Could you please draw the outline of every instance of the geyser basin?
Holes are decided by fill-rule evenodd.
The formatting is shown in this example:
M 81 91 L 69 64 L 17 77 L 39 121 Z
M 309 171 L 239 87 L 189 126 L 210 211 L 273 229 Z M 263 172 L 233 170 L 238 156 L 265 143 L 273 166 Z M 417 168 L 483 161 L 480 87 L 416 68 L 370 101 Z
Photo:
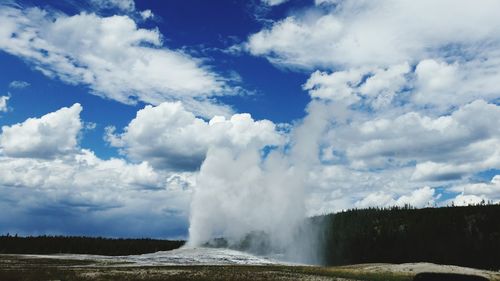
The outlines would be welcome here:
M 159 252 L 150 254 L 123 257 L 128 261 L 143 265 L 223 265 L 264 265 L 279 264 L 279 261 L 268 258 L 260 257 L 247 253 L 235 250 L 218 248 L 183 248 L 175 250 Z
M 162 251 L 154 253 L 140 255 L 120 256 L 110 257 L 112 256 L 84 255 L 35 255 L 38 257 L 43 257 L 67 259 L 90 260 L 130 263 L 132 266 L 137 265 L 142 266 L 153 265 L 157 266 L 166 265 L 263 265 L 286 264 L 277 260 L 270 258 L 257 256 L 247 253 L 235 250 L 216 248 L 182 248 L 169 251 Z

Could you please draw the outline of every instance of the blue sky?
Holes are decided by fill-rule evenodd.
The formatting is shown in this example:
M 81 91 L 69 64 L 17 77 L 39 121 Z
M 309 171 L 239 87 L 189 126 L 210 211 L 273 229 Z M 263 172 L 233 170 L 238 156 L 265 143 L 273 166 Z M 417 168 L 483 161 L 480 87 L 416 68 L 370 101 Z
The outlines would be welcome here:
M 223 102 L 232 105 L 237 112 L 251 112 L 255 119 L 269 119 L 279 123 L 288 122 L 301 118 L 305 115 L 304 109 L 310 98 L 300 87 L 307 78 L 307 74 L 281 70 L 274 67 L 263 58 L 256 58 L 248 54 L 229 55 L 222 52 L 234 44 L 242 41 L 250 34 L 258 31 L 262 24 L 256 18 L 254 9 L 267 9 L 269 14 L 273 11 L 256 3 L 244 4 L 232 1 L 222 1 L 215 3 L 208 3 L 204 1 L 179 1 L 151 3 L 136 2 L 137 10 L 156 9 L 155 20 L 140 23 L 146 28 L 159 28 L 162 34 L 168 34 L 163 45 L 173 48 L 184 48 L 189 52 L 209 60 L 208 65 L 221 72 L 233 72 L 242 78 L 240 85 L 246 92 L 239 95 L 220 98 Z M 33 71 L 32 66 L 23 62 L 23 59 L 1 52 L 2 60 L 7 67 L 2 67 L 2 84 L 0 89 L 2 93 L 13 93 L 10 103 L 13 108 L 17 103 L 26 104 L 33 102 L 37 106 L 29 107 L 25 106 L 2 117 L 0 125 L 6 125 L 23 121 L 27 118 L 39 116 L 77 102 L 82 104 L 86 109 L 82 115 L 87 122 L 93 122 L 99 125 L 95 131 L 89 132 L 83 140 L 83 147 L 91 148 L 101 157 L 116 156 L 116 151 L 103 146 L 102 137 L 104 127 L 110 125 L 123 128 L 134 116 L 137 110 L 145 106 L 143 102 L 130 106 L 89 95 L 89 88 L 84 85 L 69 85 L 55 79 L 49 79 L 39 72 Z M 75 4 L 79 1 L 47 1 L 42 7 L 56 8 L 70 15 L 80 14 L 83 4 Z M 9 88 L 9 82 L 30 80 L 31 87 L 17 90 Z M 87 9 L 108 16 L 122 12 L 113 8 L 100 11 Z M 36 2 L 24 1 L 24 7 L 36 6 Z M 283 96 L 287 96 L 287 102 L 283 104 Z M 102 111 L 103 106 L 107 111 Z
M 387 206 L 410 204 L 418 207 L 454 205 L 500 200 L 500 86 L 500 23 L 496 0 L 477 3 L 446 1 L 341 1 L 337 0 L 171 1 L 96 0 L 80 1 L 5 1 L 0 1 L 0 205 L 1 211 L 0 232 L 31 234 L 64 234 L 139 237 L 194 237 L 200 241 L 218 235 L 232 235 L 257 228 L 268 231 L 277 222 L 356 207 Z M 276 214 L 265 221 L 255 209 Z

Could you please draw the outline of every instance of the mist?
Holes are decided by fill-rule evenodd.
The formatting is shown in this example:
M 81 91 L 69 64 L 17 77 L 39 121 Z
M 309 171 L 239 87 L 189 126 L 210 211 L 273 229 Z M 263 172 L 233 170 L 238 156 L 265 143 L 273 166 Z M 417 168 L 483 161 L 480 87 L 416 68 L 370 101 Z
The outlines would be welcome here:
M 327 125 L 328 106 L 325 102 L 313 101 L 307 107 L 307 116 L 293 127 L 284 137 L 285 141 L 265 152 L 265 145 L 251 143 L 243 148 L 224 145 L 214 146 L 209 148 L 206 158 L 201 167 L 191 205 L 188 247 L 204 246 L 208 245 L 235 248 L 259 254 L 270 255 L 283 260 L 306 263 L 320 263 L 317 228 L 311 227 L 306 215 L 305 201 L 308 184 L 307 178 L 312 167 L 319 164 L 319 146 L 320 138 Z

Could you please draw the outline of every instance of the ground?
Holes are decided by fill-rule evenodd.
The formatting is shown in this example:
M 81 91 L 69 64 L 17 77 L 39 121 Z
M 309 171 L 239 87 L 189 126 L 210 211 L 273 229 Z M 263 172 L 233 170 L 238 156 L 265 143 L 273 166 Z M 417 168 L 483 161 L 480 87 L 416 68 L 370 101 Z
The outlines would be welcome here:
M 41 257 L 37 256 L 5 255 L 0 255 L 0 280 L 5 281 L 24 280 L 28 281 L 63 280 L 83 280 L 87 281 L 100 280 L 141 280 L 145 281 L 162 280 L 250 280 L 254 281 L 265 280 L 380 280 L 412 280 L 416 273 L 427 271 L 440 272 L 452 272 L 466 274 L 472 274 L 485 277 L 490 280 L 500 280 L 500 273 L 490 271 L 478 270 L 421 263 L 417 264 L 390 265 L 384 264 L 372 264 L 337 267 L 294 266 L 282 265 L 203 265 L 181 266 L 138 266 L 132 263 L 120 263 L 109 261 L 77 260 Z

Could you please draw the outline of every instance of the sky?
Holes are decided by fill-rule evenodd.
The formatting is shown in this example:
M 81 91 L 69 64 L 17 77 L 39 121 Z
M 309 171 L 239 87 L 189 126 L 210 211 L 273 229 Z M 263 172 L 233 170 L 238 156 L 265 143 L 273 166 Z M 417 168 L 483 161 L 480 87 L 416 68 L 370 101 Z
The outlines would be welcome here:
M 400 206 L 430 207 L 500 201 L 500 27 L 500 2 L 495 0 L 465 1 L 263 0 L 242 1 L 232 0 L 204 1 L 65 0 L 27 1 L 0 0 L 0 233 L 82 235 L 118 237 L 184 238 L 234 234 L 255 225 L 266 230 L 286 218 L 323 214 L 352 208 Z

